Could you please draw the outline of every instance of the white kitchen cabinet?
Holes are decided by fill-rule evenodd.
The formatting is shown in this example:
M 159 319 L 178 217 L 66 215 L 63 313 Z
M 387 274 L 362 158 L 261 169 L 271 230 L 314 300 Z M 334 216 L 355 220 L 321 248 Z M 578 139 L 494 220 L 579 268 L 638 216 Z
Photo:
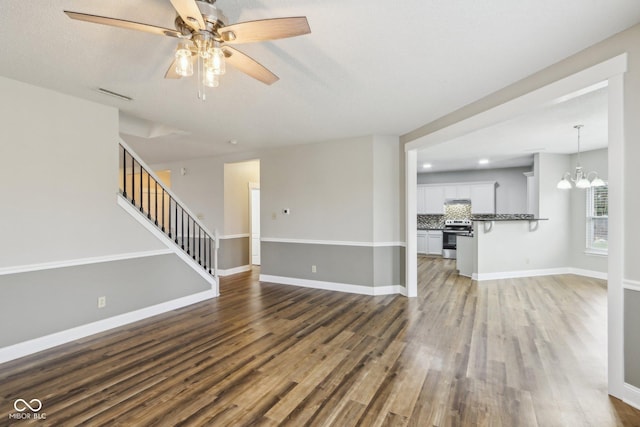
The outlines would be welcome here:
M 466 184 L 462 185 L 457 185 L 456 187 L 457 191 L 457 195 L 456 198 L 461 199 L 470 199 L 471 197 L 471 191 L 470 186 L 469 184 Z
M 473 214 L 495 214 L 496 211 L 495 206 L 495 182 L 490 182 L 486 183 L 475 183 L 470 185 L 470 189 L 471 209 Z
M 495 214 L 496 210 L 496 199 L 495 195 L 496 181 L 489 182 L 478 182 L 447 184 L 425 184 L 417 186 L 417 213 L 422 214 L 443 214 L 445 201 L 448 199 L 467 199 L 471 200 L 471 210 L 473 214 Z
M 441 230 L 427 230 L 427 254 L 440 255 L 442 254 L 443 238 L 443 234 Z
M 425 187 L 421 186 L 417 186 L 417 192 L 416 203 L 417 213 L 420 214 L 425 214 L 426 212 L 425 199 Z
M 444 187 L 442 186 L 433 186 L 429 185 L 423 187 L 425 200 L 425 214 L 444 214 L 444 204 L 445 200 Z
M 417 253 L 420 254 L 426 254 L 427 252 L 427 231 L 425 230 L 418 230 L 417 233 Z
M 445 202 L 448 199 L 455 199 L 459 198 L 458 195 L 458 186 L 456 185 L 444 185 L 443 188 Z

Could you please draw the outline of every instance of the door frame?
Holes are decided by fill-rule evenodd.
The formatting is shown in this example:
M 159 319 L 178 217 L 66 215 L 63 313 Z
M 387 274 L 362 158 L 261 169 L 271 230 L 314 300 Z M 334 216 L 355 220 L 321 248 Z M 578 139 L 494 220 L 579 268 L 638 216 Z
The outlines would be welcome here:
M 253 232 L 253 205 L 252 190 L 260 190 L 260 183 L 253 182 L 249 182 L 248 187 L 249 209 L 248 208 L 249 222 L 249 266 L 255 265 L 253 263 L 253 247 L 252 243 L 253 236 L 252 238 Z M 260 213 L 258 213 L 258 221 L 260 221 Z

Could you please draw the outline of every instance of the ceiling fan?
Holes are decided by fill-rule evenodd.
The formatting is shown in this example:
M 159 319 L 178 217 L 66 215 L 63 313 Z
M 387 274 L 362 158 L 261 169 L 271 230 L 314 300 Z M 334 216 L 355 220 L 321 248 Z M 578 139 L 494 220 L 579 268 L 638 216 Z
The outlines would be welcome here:
M 173 61 L 165 74 L 165 78 L 174 79 L 194 75 L 194 61 L 197 69 L 198 96 L 202 101 L 206 99 L 205 88 L 219 86 L 219 76 L 226 72 L 225 62 L 250 76 L 268 85 L 275 83 L 279 78 L 265 67 L 247 55 L 229 45 L 287 38 L 311 33 L 306 17 L 288 17 L 250 21 L 227 25 L 225 16 L 214 6 L 215 0 L 170 0 L 178 15 L 175 20 L 175 30 L 131 21 L 70 11 L 63 11 L 72 19 L 152 33 L 176 38 L 180 40 L 177 47 Z

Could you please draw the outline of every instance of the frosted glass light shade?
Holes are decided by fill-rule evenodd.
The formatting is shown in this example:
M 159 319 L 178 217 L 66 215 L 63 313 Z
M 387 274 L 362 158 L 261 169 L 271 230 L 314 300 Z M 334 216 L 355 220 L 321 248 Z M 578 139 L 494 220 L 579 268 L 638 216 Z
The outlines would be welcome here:
M 557 187 L 559 189 L 571 189 L 572 187 L 571 183 L 565 177 L 558 182 Z
M 586 177 L 583 177 L 577 181 L 576 184 L 576 188 L 585 189 L 591 187 L 591 183 L 589 181 Z

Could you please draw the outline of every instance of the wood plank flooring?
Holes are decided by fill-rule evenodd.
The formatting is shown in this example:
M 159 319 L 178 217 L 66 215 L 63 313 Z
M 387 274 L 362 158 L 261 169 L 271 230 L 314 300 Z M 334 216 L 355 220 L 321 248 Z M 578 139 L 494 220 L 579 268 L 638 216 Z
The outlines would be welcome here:
M 477 283 L 455 274 L 455 261 L 421 257 L 419 261 L 420 296 L 414 300 L 398 296 L 369 297 L 257 282 L 257 271 L 226 278 L 221 282 L 222 297 L 168 313 L 0 366 L 0 424 L 74 426 L 78 425 L 365 426 L 640 426 L 640 412 L 606 395 L 606 285 L 603 281 L 569 275 L 495 281 Z M 19 421 L 7 419 L 15 399 L 41 399 L 46 420 Z

